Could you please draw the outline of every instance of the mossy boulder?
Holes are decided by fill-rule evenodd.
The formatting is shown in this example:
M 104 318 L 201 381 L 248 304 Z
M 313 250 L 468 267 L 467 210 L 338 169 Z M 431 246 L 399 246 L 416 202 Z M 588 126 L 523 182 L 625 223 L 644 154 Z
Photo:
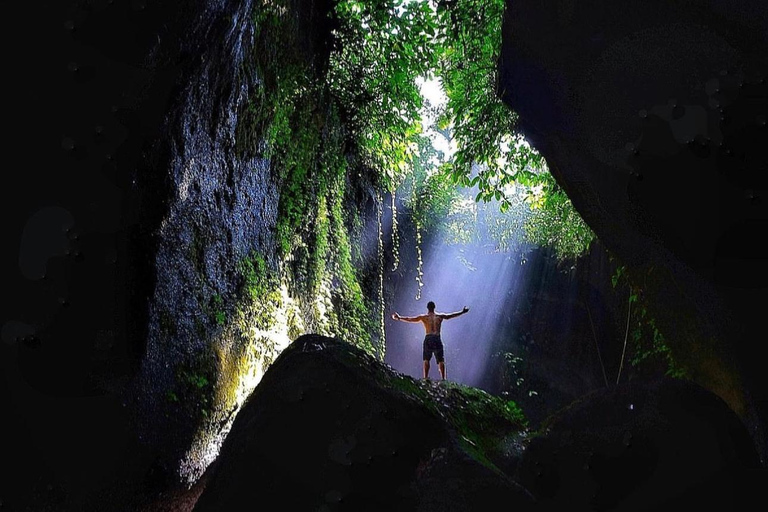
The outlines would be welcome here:
M 767 475 L 760 469 L 758 455 L 747 430 L 722 399 L 692 382 L 665 378 L 658 380 L 642 382 L 633 381 L 609 390 L 599 390 L 583 397 L 549 418 L 539 433 L 531 437 L 515 478 L 537 497 L 538 510 L 745 510 L 751 499 L 757 498 L 758 481 Z
M 194 511 L 237 510 L 259 506 L 273 506 L 288 510 L 460 510 L 481 509 L 501 503 L 518 510 L 529 509 L 533 502 L 529 493 L 509 478 L 519 459 L 526 430 L 524 418 L 512 404 L 484 392 L 448 382 L 421 381 L 399 374 L 358 348 L 334 338 L 306 334 L 292 343 L 274 362 L 237 417 L 217 459 L 209 471 L 207 486 Z

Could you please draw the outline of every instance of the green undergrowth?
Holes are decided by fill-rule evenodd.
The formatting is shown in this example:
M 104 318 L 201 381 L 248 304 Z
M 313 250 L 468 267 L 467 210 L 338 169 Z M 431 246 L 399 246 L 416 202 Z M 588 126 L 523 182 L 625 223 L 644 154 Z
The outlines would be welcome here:
M 374 295 L 377 290 L 364 288 L 366 280 L 350 249 L 360 244 L 353 237 L 354 227 L 362 225 L 360 207 L 352 198 L 360 196 L 357 175 L 365 171 L 350 163 L 357 150 L 341 117 L 343 108 L 328 89 L 328 55 L 312 55 L 294 3 L 289 0 L 256 1 L 253 13 L 257 41 L 252 55 L 244 64 L 241 71 L 254 85 L 249 99 L 241 109 L 236 134 L 236 148 L 242 156 L 257 156 L 269 159 L 271 172 L 279 187 L 278 210 L 275 238 L 277 250 L 276 275 L 264 280 L 263 261 L 255 260 L 243 263 L 248 299 L 266 304 L 256 321 L 261 325 L 267 325 L 268 317 L 280 310 L 275 291 L 284 282 L 291 298 L 299 304 L 304 326 L 314 332 L 338 335 L 373 353 L 383 342 L 383 334 L 375 317 L 381 314 Z
M 282 299 L 279 289 L 279 277 L 275 271 L 269 268 L 267 262 L 261 254 L 254 252 L 249 257 L 242 260 L 238 266 L 242 280 L 242 291 L 245 300 L 256 304 L 256 313 L 254 320 L 257 327 L 263 330 L 269 329 L 275 323 L 275 313 L 283 306 Z
M 627 341 L 629 349 L 627 358 L 632 367 L 641 372 L 649 372 L 660 371 L 671 378 L 686 379 L 690 378 L 688 372 L 673 354 L 669 342 L 658 325 L 656 319 L 649 309 L 643 288 L 633 283 L 625 267 L 619 265 L 611 278 L 614 289 L 625 291 L 628 295 L 627 304 L 628 311 L 627 320 Z
M 205 351 L 197 355 L 188 357 L 175 368 L 175 380 L 173 385 L 166 393 L 166 399 L 180 411 L 182 417 L 197 419 L 204 419 L 210 416 L 215 406 L 214 384 L 217 377 L 217 368 L 215 364 L 215 358 Z
M 353 349 L 340 342 L 337 347 L 330 348 L 336 351 L 335 358 L 351 368 L 365 367 L 372 375 L 372 379 L 381 387 L 403 395 L 409 400 L 414 401 L 448 423 L 461 447 L 471 456 L 494 471 L 499 471 L 496 463 L 505 457 L 505 443 L 510 437 L 528 429 L 528 422 L 523 412 L 514 401 L 505 400 L 479 389 L 448 381 L 419 380 L 396 372 L 376 362 L 367 355 L 362 357 Z
M 408 379 L 426 391 L 427 397 L 422 399 L 424 404 L 448 421 L 455 430 L 460 443 L 464 449 L 479 461 L 495 470 L 496 466 L 495 461 L 499 460 L 504 454 L 503 440 L 508 436 L 527 428 L 528 423 L 522 411 L 514 401 L 508 401 L 492 395 L 482 390 L 447 381 L 417 381 L 406 376 L 398 376 L 399 379 Z

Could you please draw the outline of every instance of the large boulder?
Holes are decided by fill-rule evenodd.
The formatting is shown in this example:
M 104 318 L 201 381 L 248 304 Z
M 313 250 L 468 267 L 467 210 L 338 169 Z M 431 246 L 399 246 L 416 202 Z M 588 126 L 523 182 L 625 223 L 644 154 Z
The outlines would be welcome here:
M 550 418 L 540 434 L 532 439 L 519 466 L 519 481 L 537 497 L 540 510 L 743 510 L 755 496 L 760 472 L 758 455 L 745 428 L 736 415 L 715 395 L 688 381 L 666 379 L 659 381 L 640 383 L 634 381 L 609 390 L 601 390 L 586 396 Z
M 555 177 L 605 246 L 627 264 L 630 275 L 648 297 L 649 308 L 670 343 L 675 358 L 686 367 L 694 380 L 722 397 L 746 422 L 764 458 L 768 384 L 756 351 L 764 334 L 764 291 L 768 284 L 768 254 L 762 241 L 768 229 L 768 203 L 765 199 L 768 98 L 768 13 L 762 0 L 736 2 L 709 0 L 676 2 L 639 0 L 621 2 L 557 0 L 509 0 L 504 21 L 499 94 L 520 115 L 519 127 L 546 158 Z
M 289 510 L 480 510 L 501 502 L 518 510 L 529 510 L 532 500 L 529 494 L 509 477 L 518 462 L 524 421 L 511 405 L 484 392 L 446 382 L 420 381 L 398 374 L 363 351 L 341 341 L 316 335 L 305 335 L 296 340 L 274 362 L 237 417 L 208 478 L 207 486 L 195 508 L 195 512 L 218 510 L 248 510 L 258 507 Z

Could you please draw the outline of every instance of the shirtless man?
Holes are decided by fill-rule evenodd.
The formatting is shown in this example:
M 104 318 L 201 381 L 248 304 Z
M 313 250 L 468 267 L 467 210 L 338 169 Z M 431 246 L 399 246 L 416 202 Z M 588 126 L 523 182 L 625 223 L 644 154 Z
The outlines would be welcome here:
M 405 317 L 401 316 L 396 312 L 392 314 L 392 318 L 399 321 L 415 323 L 421 322 L 424 326 L 426 334 L 423 344 L 423 375 L 427 380 L 430 367 L 430 361 L 433 353 L 434 353 L 442 380 L 446 379 L 446 373 L 444 359 L 444 350 L 440 335 L 441 324 L 443 320 L 454 318 L 468 312 L 469 308 L 465 306 L 462 311 L 451 313 L 435 313 L 435 304 L 431 300 L 427 305 L 428 313 L 423 315 L 411 317 Z

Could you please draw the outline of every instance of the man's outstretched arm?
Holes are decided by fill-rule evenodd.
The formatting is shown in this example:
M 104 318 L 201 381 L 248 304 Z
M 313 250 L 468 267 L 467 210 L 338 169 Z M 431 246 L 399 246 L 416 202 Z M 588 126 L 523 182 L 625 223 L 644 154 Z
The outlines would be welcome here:
M 469 308 L 465 306 L 462 310 L 457 312 L 445 314 L 441 314 L 440 316 L 444 319 L 449 319 L 454 318 L 468 312 Z
M 420 322 L 422 317 L 421 316 L 409 317 L 400 316 L 400 315 L 396 312 L 392 314 L 392 318 L 395 320 L 400 320 L 400 321 L 416 323 L 416 322 Z

